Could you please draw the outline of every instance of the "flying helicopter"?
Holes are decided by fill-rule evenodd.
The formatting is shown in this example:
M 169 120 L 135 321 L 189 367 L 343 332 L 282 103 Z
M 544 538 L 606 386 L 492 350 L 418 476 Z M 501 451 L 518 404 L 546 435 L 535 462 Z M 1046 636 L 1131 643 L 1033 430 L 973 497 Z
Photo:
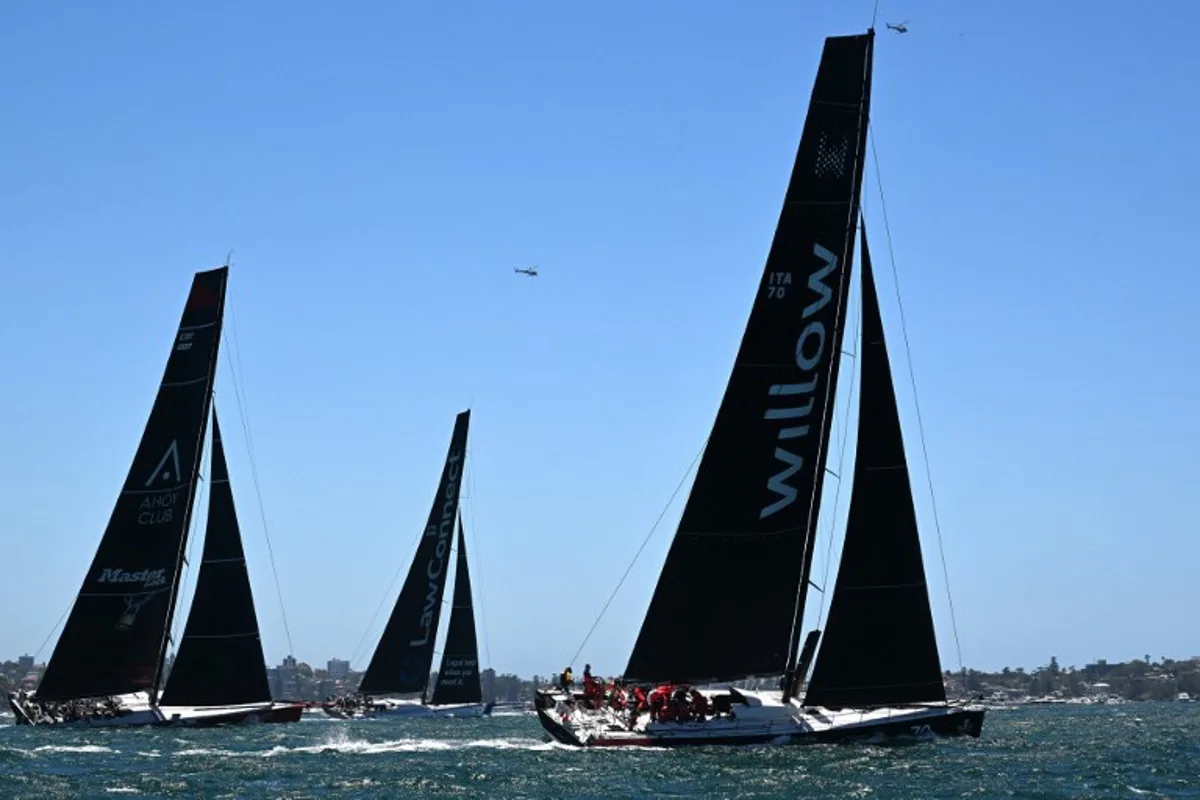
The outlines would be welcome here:
M 514 272 L 525 275 L 529 277 L 538 277 L 538 269 L 536 265 L 532 267 L 522 268 L 514 268 Z
M 903 34 L 908 32 L 907 24 L 908 20 L 898 23 L 885 23 L 887 29 L 894 31 L 899 34 Z

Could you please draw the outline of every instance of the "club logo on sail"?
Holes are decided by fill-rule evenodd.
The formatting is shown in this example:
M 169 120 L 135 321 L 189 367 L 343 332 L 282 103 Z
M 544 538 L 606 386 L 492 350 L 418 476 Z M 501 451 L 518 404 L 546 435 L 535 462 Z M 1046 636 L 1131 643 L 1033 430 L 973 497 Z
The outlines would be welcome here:
M 177 440 L 173 440 L 168 448 L 144 484 L 145 488 L 151 488 L 156 481 L 174 481 L 178 483 L 182 475 Z
M 143 485 L 153 492 L 160 488 L 161 493 L 146 494 L 141 499 L 136 520 L 139 525 L 155 525 L 168 523 L 174 520 L 174 512 L 181 493 L 175 489 L 183 480 L 181 464 L 177 440 L 173 440 Z
M 433 633 L 433 619 L 445 567 L 450 535 L 453 529 L 461 468 L 462 453 L 452 452 L 447 461 L 445 486 L 442 497 L 442 515 L 438 524 L 429 526 L 425 533 L 425 539 L 436 535 L 437 539 L 433 554 L 427 565 L 428 588 L 425 605 L 418 623 L 421 633 L 419 637 L 410 640 L 410 647 L 422 646 L 428 643 Z
M 783 426 L 777 432 L 777 446 L 773 456 L 783 466 L 767 479 L 767 488 L 776 498 L 760 510 L 760 519 L 765 519 L 790 506 L 797 498 L 797 489 L 789 482 L 803 466 L 804 458 L 792 451 L 806 441 L 810 432 L 808 420 L 814 409 L 817 389 L 825 361 L 828 336 L 825 322 L 821 319 L 810 319 L 824 308 L 833 297 L 833 289 L 824 282 L 839 266 L 838 256 L 820 244 L 814 243 L 813 252 L 820 260 L 820 264 L 807 278 L 807 288 L 818 297 L 803 308 L 801 320 L 807 321 L 798 337 L 795 347 L 795 363 L 806 379 L 796 383 L 770 385 L 768 393 L 771 398 L 785 398 L 789 406 L 768 408 L 764 414 L 764 420 L 780 422 Z

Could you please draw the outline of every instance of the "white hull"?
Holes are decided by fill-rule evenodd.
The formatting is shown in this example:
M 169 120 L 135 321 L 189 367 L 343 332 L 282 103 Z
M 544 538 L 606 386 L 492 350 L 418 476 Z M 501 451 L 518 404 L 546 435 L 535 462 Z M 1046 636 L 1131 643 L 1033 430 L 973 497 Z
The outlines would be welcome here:
M 303 710 L 303 705 L 273 702 L 219 706 L 185 707 L 159 707 L 151 704 L 146 694 L 120 696 L 120 712 L 111 716 L 91 716 L 75 719 L 68 719 L 39 712 L 39 703 L 10 694 L 10 705 L 19 723 L 43 726 L 91 727 L 132 727 L 165 725 L 208 726 L 260 722 L 282 722 L 298 720 Z
M 579 746 L 641 746 L 664 747 L 708 745 L 742 745 L 860 740 L 876 741 L 896 738 L 925 739 L 941 736 L 979 735 L 984 712 L 983 708 L 941 704 L 891 708 L 840 710 L 804 707 L 794 700 L 784 704 L 779 693 L 740 692 L 743 702 L 734 703 L 732 715 L 723 715 L 700 721 L 651 721 L 644 711 L 631 726 L 631 713 L 584 709 L 559 695 L 552 706 L 547 702 L 537 715 L 551 737 L 563 743 Z M 719 693 L 705 691 L 706 697 Z
M 325 706 L 326 712 L 335 717 L 350 719 L 384 717 L 428 718 L 441 717 L 478 717 L 490 714 L 491 708 L 490 704 L 475 703 L 469 704 L 449 704 L 436 706 L 426 705 L 417 700 L 404 700 L 386 698 L 373 701 L 372 707 L 366 709 L 358 708 L 348 711 L 334 707 Z

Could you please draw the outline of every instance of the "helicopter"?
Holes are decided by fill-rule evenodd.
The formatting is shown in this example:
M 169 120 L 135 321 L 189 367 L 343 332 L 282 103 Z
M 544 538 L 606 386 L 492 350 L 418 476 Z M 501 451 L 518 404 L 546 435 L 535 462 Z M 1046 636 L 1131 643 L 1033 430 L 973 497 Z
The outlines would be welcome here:
M 525 275 L 529 277 L 538 277 L 538 270 L 536 265 L 532 267 L 522 268 L 514 268 L 514 272 Z
M 908 20 L 898 23 L 885 23 L 887 29 L 894 31 L 899 34 L 903 34 L 908 32 L 907 24 Z

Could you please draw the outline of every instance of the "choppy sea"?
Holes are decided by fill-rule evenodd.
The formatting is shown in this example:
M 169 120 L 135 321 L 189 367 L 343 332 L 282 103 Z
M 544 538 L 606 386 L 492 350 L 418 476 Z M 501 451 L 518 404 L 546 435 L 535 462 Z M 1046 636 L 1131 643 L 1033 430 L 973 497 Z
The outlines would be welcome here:
M 371 720 L 337 721 L 309 713 L 297 724 L 186 731 L 166 729 L 96 730 L 47 729 L 13 726 L 10 717 L 0 717 L 0 798 L 220 797 L 224 798 L 736 798 L 1200 798 L 1200 703 L 1112 706 L 1030 706 L 989 711 L 982 738 L 884 746 L 850 745 L 768 746 L 744 749 L 581 751 L 545 742 L 535 717 L 517 712 L 501 712 L 489 719 Z

